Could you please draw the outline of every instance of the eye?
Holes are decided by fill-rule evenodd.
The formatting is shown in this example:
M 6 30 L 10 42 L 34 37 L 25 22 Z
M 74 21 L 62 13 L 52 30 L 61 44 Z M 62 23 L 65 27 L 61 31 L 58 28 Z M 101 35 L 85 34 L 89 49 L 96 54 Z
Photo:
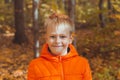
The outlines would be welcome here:
M 55 38 L 55 36 L 50 36 L 50 38 Z
M 60 36 L 60 38 L 66 38 L 66 36 Z

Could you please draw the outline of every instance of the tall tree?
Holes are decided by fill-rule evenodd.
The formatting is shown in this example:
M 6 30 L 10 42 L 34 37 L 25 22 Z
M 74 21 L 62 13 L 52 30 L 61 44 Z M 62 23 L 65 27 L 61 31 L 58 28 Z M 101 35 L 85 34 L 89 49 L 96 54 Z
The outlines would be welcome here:
M 109 16 L 111 16 L 111 15 L 115 13 L 112 6 L 111 0 L 107 0 L 107 5 L 108 11 L 109 21 L 112 22 L 115 20 Z
M 100 13 L 99 13 L 100 25 L 101 27 L 105 27 L 105 18 L 103 12 L 104 7 L 103 6 L 104 0 L 99 0 L 99 7 Z
M 75 24 L 75 5 L 76 1 L 74 0 L 68 0 L 68 4 L 67 11 L 69 12 L 67 12 L 69 16 L 72 20 L 74 23 Z M 73 43 L 76 48 L 76 39 L 74 39 Z M 74 25 L 74 26 L 75 26 L 76 25 Z
M 74 23 L 75 21 L 75 0 L 69 0 L 68 3 L 68 14 Z
M 38 57 L 40 55 L 39 52 L 39 31 L 38 20 L 39 8 L 39 4 L 40 0 L 33 0 L 33 27 L 34 41 L 34 58 Z
M 108 5 L 109 15 L 110 15 L 112 11 L 112 7 L 111 0 L 107 0 Z
M 26 42 L 28 42 L 27 36 L 25 34 L 25 27 L 24 23 L 25 25 L 24 16 L 24 9 L 23 11 L 24 5 L 23 6 L 24 0 L 14 0 L 14 9 L 15 23 L 15 30 L 16 30 L 13 42 L 16 43 L 20 44 Z
M 5 3 L 9 3 L 11 1 L 8 0 L 4 0 Z

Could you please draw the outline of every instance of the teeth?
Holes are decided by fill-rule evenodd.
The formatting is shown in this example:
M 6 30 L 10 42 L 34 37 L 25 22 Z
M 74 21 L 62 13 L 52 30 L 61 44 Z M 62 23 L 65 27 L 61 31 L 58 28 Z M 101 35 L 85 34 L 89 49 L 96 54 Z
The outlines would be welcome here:
M 54 46 L 57 47 L 61 47 L 59 46 Z

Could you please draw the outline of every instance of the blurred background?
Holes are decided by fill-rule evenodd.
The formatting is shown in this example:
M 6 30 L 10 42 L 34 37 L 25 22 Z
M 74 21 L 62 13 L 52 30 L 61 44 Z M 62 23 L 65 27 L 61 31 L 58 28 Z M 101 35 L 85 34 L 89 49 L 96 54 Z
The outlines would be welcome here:
M 44 26 L 43 28 L 45 18 L 49 16 L 52 13 L 62 13 L 68 15 L 73 21 L 75 23 L 76 35 L 74 42 L 74 44 L 76 47 L 80 55 L 85 57 L 89 60 L 92 71 L 93 80 L 120 80 L 120 0 L 0 0 L 0 80 L 26 80 L 27 78 L 27 70 L 29 62 L 34 58 L 38 57 L 40 55 L 39 52 L 41 48 L 44 43 Z

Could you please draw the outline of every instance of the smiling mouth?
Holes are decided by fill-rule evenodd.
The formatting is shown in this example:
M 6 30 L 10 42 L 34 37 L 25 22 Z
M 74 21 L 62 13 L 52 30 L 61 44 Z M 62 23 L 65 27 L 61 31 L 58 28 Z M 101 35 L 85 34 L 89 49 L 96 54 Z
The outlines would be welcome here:
M 63 47 L 61 46 L 52 46 L 55 47 Z

